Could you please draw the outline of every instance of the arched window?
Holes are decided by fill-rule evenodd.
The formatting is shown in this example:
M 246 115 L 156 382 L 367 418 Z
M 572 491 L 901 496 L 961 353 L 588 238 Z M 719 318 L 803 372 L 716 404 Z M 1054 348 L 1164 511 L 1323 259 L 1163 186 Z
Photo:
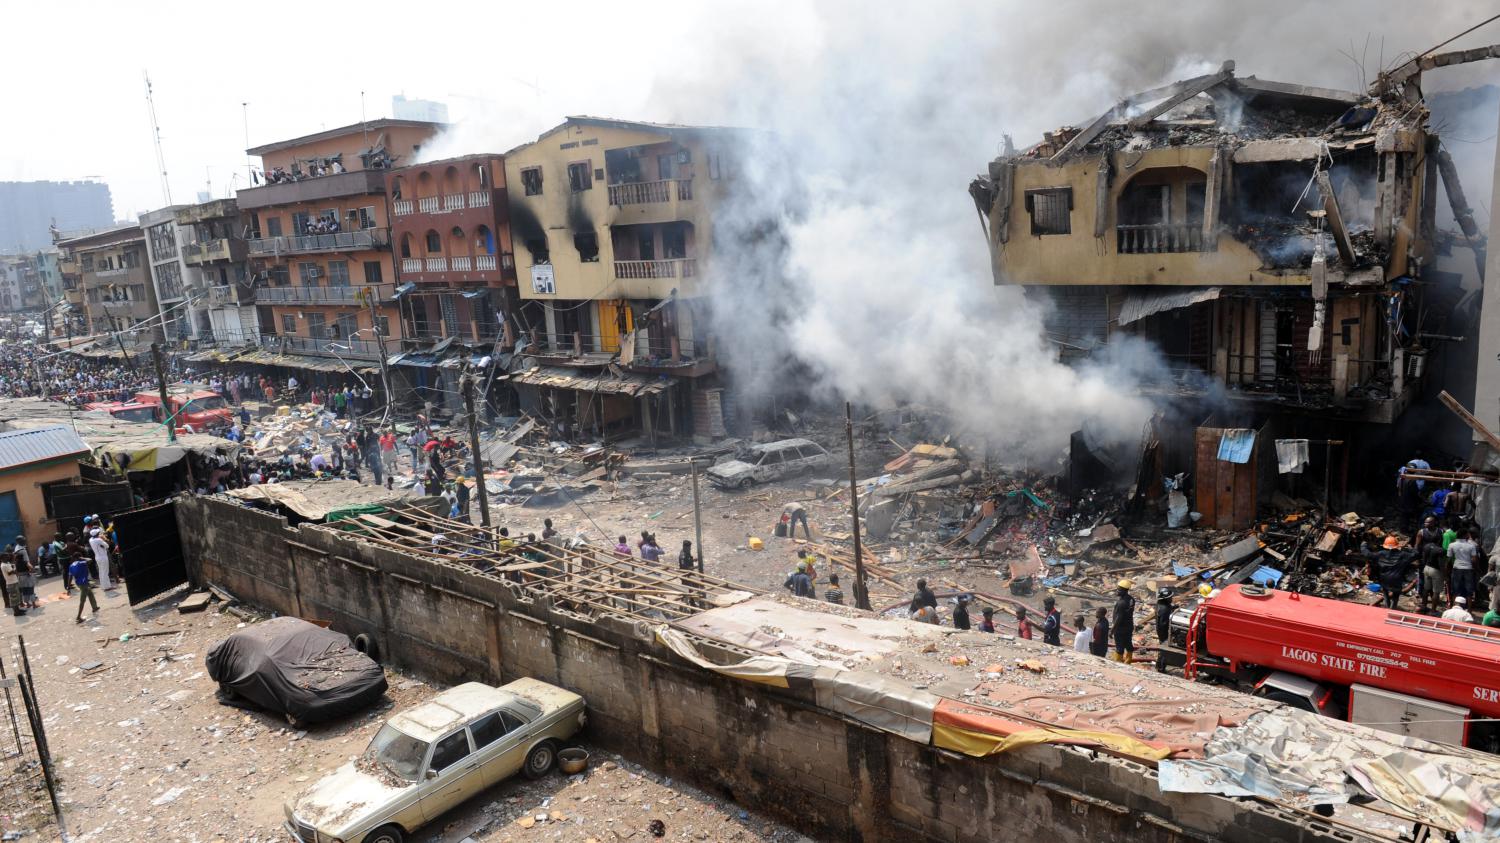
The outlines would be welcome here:
M 436 195 L 436 183 L 429 171 L 422 171 L 417 178 L 417 190 L 419 198 L 426 198 Z
M 482 163 L 474 164 L 474 188 L 477 190 L 486 190 L 490 188 L 489 175 L 486 164 Z
M 393 198 L 398 200 L 405 198 L 405 182 L 403 176 L 398 176 L 394 179 L 393 186 Z
M 426 253 L 429 255 L 440 255 L 442 251 L 441 235 L 434 230 L 429 230 L 425 236 L 425 241 Z
M 412 237 L 410 233 L 406 233 L 402 235 L 400 246 L 401 257 L 407 259 L 412 257 Z
M 483 254 L 496 255 L 496 245 L 493 233 L 486 225 L 479 225 L 475 231 L 475 239 L 479 249 Z

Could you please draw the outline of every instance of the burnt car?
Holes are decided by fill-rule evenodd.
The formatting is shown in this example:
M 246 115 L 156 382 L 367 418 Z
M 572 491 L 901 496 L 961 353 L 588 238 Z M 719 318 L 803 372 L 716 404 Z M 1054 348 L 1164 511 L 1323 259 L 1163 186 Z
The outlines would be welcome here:
M 282 715 L 295 725 L 325 722 L 364 709 L 382 697 L 388 688 L 383 668 L 343 634 L 294 617 L 278 617 L 240 629 L 216 645 L 206 656 L 207 673 L 219 686 L 219 701 L 229 706 L 267 710 Z

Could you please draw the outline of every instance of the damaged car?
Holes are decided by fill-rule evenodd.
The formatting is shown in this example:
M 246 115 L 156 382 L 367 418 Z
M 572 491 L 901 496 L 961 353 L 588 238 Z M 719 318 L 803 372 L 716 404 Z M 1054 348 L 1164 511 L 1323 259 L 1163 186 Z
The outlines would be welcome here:
M 554 766 L 560 745 L 575 735 L 587 721 L 583 697 L 536 679 L 523 678 L 497 688 L 480 683 L 464 683 L 439 694 L 429 701 L 391 717 L 374 736 L 364 753 L 318 781 L 309 791 L 285 806 L 286 830 L 300 843 L 396 843 L 465 800 L 519 772 L 532 779 L 544 777 Z
M 205 660 L 208 674 L 219 686 L 219 701 L 225 705 L 276 712 L 295 725 L 329 721 L 363 709 L 380 699 L 388 688 L 383 668 L 345 635 L 295 617 L 283 616 L 251 625 L 228 636 L 209 652 Z
M 829 467 L 832 457 L 823 447 L 808 439 L 794 438 L 770 443 L 750 445 L 738 452 L 734 458 L 717 463 L 706 472 L 711 483 L 720 488 L 746 488 L 755 483 L 767 482 L 808 471 L 820 471 Z

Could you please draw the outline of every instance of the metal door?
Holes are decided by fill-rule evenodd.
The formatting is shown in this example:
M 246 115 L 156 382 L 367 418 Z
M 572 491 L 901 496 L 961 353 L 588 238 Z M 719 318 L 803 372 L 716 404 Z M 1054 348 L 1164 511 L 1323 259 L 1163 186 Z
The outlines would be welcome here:
M 0 540 L 8 541 L 24 533 L 24 526 L 19 509 L 15 491 L 0 493 Z
M 186 582 L 187 574 L 173 503 L 167 503 L 120 514 L 114 520 L 121 556 L 119 562 L 122 574 L 126 579 L 127 592 L 130 604 L 135 605 Z

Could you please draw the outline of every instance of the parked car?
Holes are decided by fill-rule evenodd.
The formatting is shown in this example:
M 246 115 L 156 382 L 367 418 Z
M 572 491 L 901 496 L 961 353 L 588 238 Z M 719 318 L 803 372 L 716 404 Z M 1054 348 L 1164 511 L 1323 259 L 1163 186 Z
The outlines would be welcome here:
M 553 768 L 560 744 L 575 735 L 585 723 L 584 699 L 579 695 L 528 677 L 497 688 L 479 683 L 465 683 L 443 692 L 427 702 L 391 717 L 375 735 L 363 754 L 321 779 L 306 793 L 285 806 L 286 828 L 300 843 L 400 843 L 406 835 L 431 822 L 452 807 L 520 771 L 530 778 L 541 778 Z
M 345 635 L 295 617 L 283 616 L 250 625 L 237 631 L 213 647 L 205 658 L 208 676 L 219 684 L 219 698 L 223 704 L 266 710 L 281 714 L 294 724 L 314 723 L 334 719 L 368 707 L 386 693 L 387 683 L 382 667 Z
M 732 459 L 718 463 L 708 470 L 707 476 L 714 485 L 724 488 L 744 488 L 758 482 L 766 482 L 806 471 L 820 470 L 829 466 L 831 455 L 818 444 L 807 439 L 795 438 L 764 444 L 751 445 L 743 449 Z

